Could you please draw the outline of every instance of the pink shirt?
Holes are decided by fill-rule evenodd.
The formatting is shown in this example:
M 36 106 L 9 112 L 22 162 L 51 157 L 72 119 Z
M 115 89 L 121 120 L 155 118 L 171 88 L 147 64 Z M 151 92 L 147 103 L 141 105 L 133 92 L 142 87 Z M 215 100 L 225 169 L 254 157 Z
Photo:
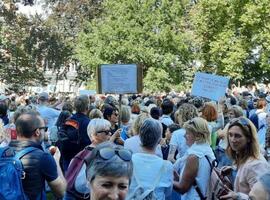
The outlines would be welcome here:
M 234 184 L 234 191 L 236 192 L 240 192 L 248 195 L 251 190 L 251 189 L 255 183 L 256 183 L 258 178 L 263 174 L 270 170 L 270 167 L 265 158 L 261 155 L 259 159 L 249 159 L 243 164 L 239 167 L 237 173 L 236 178 Z

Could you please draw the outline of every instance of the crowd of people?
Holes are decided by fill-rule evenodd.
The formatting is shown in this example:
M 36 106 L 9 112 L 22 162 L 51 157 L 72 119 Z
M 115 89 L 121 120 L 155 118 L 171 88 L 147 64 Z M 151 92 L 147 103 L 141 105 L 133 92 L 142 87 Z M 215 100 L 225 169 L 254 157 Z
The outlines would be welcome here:
M 270 200 L 270 88 L 238 87 L 234 86 L 217 102 L 205 98 L 195 97 L 187 93 L 179 94 L 174 92 L 161 95 L 145 95 L 141 94 L 123 95 L 120 102 L 117 95 L 81 95 L 73 98 L 67 97 L 56 98 L 45 92 L 39 94 L 7 95 L 1 94 L 0 99 L 0 144 L 1 148 L 8 146 L 18 152 L 29 146 L 36 149 L 21 158 L 25 174 L 22 184 L 25 193 L 29 200 L 46 199 L 46 193 L 52 193 L 55 199 L 73 200 L 71 199 L 112 200 L 141 200 L 145 199 L 174 200 L 225 199 L 246 200 L 250 199 L 263 200 Z M 231 189 L 224 186 L 225 193 L 213 198 L 213 188 L 210 187 L 211 177 L 214 162 L 218 163 L 217 167 L 228 176 L 233 186 Z M 83 160 L 82 165 L 77 164 L 78 160 Z M 78 170 L 74 169 L 79 166 Z

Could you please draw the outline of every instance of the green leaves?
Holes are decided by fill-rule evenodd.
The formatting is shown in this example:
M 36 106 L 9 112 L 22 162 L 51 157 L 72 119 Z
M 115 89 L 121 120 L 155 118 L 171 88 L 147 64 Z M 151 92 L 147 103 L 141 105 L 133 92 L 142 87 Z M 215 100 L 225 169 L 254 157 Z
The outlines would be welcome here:
M 180 66 L 179 63 L 184 63 L 188 66 L 188 61 L 191 55 L 190 50 L 188 47 L 189 40 L 182 31 L 182 23 L 184 10 L 179 5 L 179 1 L 173 0 L 174 1 L 162 0 L 158 1 L 154 0 L 142 1 L 126 0 L 128 1 L 104 1 L 102 9 L 103 11 L 102 15 L 88 23 L 84 31 L 80 33 L 78 40 L 78 44 L 76 48 L 76 56 L 84 66 L 87 66 L 89 70 L 95 71 L 95 69 L 99 64 L 112 63 L 135 63 L 143 65 L 145 75 L 150 67 L 162 69 L 172 80 L 168 82 L 175 81 L 179 81 L 179 77 L 175 76 L 176 70 Z M 164 85 L 164 90 L 167 90 Z

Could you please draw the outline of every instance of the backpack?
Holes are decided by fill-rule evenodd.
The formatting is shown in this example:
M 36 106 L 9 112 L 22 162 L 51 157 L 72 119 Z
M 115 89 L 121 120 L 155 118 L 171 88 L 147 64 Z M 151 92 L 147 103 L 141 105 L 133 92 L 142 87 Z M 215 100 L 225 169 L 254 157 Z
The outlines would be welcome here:
M 8 146 L 1 148 L 0 149 L 0 199 L 3 200 L 26 200 L 28 199 L 24 192 L 23 186 L 22 185 L 22 181 L 25 177 L 25 172 L 23 171 L 23 167 L 22 163 L 20 159 L 27 154 L 37 149 L 38 148 L 32 147 L 28 147 L 16 153 L 13 149 Z
M 89 164 L 90 160 L 91 153 L 93 148 L 91 147 L 86 147 L 85 149 L 80 152 L 72 159 L 65 175 L 65 176 L 67 183 L 67 192 L 73 196 L 77 198 L 84 199 L 89 199 L 90 197 L 90 193 L 89 188 L 87 188 L 86 170 L 86 166 Z
M 158 175 L 154 181 L 151 188 L 145 189 L 141 183 L 136 172 L 135 168 L 133 169 L 134 177 L 138 185 L 133 192 L 129 195 L 128 196 L 126 200 L 158 200 L 158 199 L 155 194 L 154 191 L 156 187 L 160 181 L 162 175 L 165 169 L 165 163 L 163 162 L 162 166 L 158 174 Z
M 75 120 L 71 119 L 67 119 L 63 125 L 61 126 L 59 131 L 58 132 L 58 139 L 62 142 L 66 143 L 67 142 L 73 144 L 78 144 L 80 143 L 79 130 L 79 122 Z
M 233 190 L 233 186 L 231 181 L 229 177 L 227 175 L 223 174 L 221 170 L 217 167 L 218 163 L 217 160 L 215 160 L 211 162 L 209 158 L 206 156 L 205 156 L 211 168 L 211 173 L 209 182 L 208 191 L 207 190 L 208 198 L 206 199 L 213 200 L 219 199 L 219 197 L 224 195 L 228 194 L 228 190 L 225 187 L 225 186 L 231 190 Z M 197 190 L 196 187 L 195 189 Z
M 259 123 L 258 114 L 254 113 L 255 114 L 252 114 L 249 118 L 252 123 L 253 123 L 257 130 L 259 129 Z

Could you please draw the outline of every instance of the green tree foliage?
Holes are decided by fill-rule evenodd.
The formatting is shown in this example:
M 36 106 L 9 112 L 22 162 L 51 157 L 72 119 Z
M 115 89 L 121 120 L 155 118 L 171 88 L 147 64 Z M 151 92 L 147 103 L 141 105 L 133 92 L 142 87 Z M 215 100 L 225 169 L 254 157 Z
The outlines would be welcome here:
M 65 74 L 71 63 L 77 67 L 78 80 L 82 81 L 89 80 L 93 81 L 96 68 L 99 64 L 124 63 L 135 63 L 141 65 L 144 70 L 146 90 L 154 92 L 158 90 L 165 91 L 171 88 L 178 88 L 189 87 L 195 71 L 204 71 L 229 76 L 234 80 L 249 81 L 269 79 L 270 69 L 269 63 L 270 47 L 270 5 L 269 0 L 202 0 L 196 1 L 180 0 L 44 0 L 46 7 L 52 12 L 44 18 L 38 15 L 29 18 L 17 13 L 14 2 L 18 1 L 3 0 L 0 11 L 0 79 L 8 83 L 20 85 L 29 85 L 39 83 L 47 83 L 43 71 L 49 68 L 55 71 L 59 79 L 65 78 Z
M 225 1 L 221 0 L 201 0 L 193 6 L 190 12 L 191 28 L 194 34 L 194 44 L 196 47 L 197 55 L 197 59 L 201 61 L 203 65 L 202 70 L 204 71 L 215 72 L 222 75 L 227 75 L 234 79 L 246 81 L 254 79 L 258 80 L 258 81 L 270 72 L 269 59 L 269 48 L 270 36 L 269 32 L 270 24 L 270 7 L 269 0 L 261 0 L 257 1 L 245 0 L 246 1 L 238 0 Z
M 184 76 L 184 72 L 191 70 L 190 62 L 192 54 L 189 48 L 190 36 L 185 30 L 183 17 L 185 14 L 185 10 L 181 5 L 178 0 L 142 0 L 138 1 L 130 0 L 126 0 L 114 1 L 108 0 L 103 2 L 102 12 L 101 16 L 90 21 L 80 35 L 76 49 L 77 57 L 83 65 L 88 67 L 88 70 L 94 71 L 99 64 L 116 63 L 135 63 L 143 66 L 145 75 L 150 67 L 157 70 L 166 72 L 170 78 L 166 82 L 172 83 L 184 81 L 188 77 Z
M 169 74 L 163 69 L 159 68 L 157 69 L 153 67 L 150 67 L 148 70 L 146 75 L 144 79 L 144 87 L 146 88 L 145 92 L 154 93 L 158 93 L 162 91 L 167 92 L 169 92 L 171 89 L 170 80 L 171 82 Z

